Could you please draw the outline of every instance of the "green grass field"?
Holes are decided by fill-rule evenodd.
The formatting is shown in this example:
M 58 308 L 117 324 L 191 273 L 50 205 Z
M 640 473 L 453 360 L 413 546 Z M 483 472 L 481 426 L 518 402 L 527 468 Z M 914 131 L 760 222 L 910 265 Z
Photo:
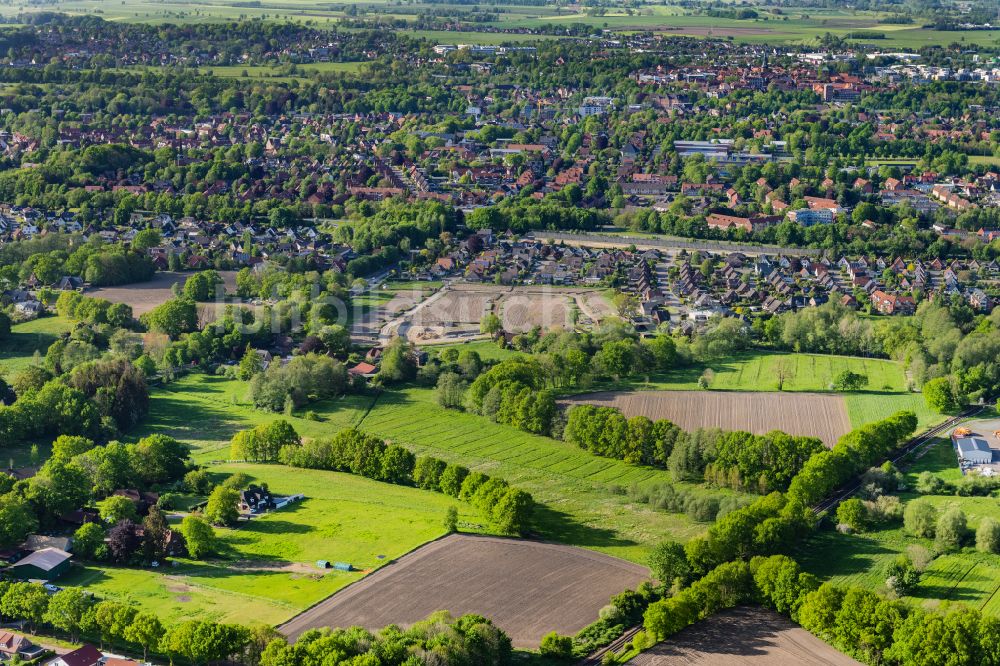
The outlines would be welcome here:
M 650 546 L 664 533 L 682 541 L 702 532 L 706 526 L 689 521 L 685 516 L 656 511 L 646 506 L 634 506 L 610 491 L 610 486 L 670 481 L 668 472 L 594 456 L 568 444 L 494 423 L 474 415 L 444 410 L 435 403 L 431 389 L 413 388 L 385 393 L 375 402 L 370 396 L 353 396 L 309 405 L 323 420 L 318 422 L 290 416 L 290 422 L 304 436 L 329 436 L 346 427 L 357 426 L 370 433 L 390 439 L 420 453 L 426 453 L 491 474 L 496 474 L 532 493 L 539 505 L 536 524 L 540 537 L 599 550 L 642 563 Z M 152 391 L 150 418 L 132 437 L 140 437 L 153 432 L 171 435 L 193 446 L 197 462 L 228 459 L 228 442 L 235 432 L 282 417 L 259 411 L 246 404 L 246 385 L 237 381 L 201 375 L 189 375 L 166 387 Z
M 888 12 L 789 6 L 781 7 L 781 15 L 758 6 L 759 18 L 736 20 L 691 13 L 688 9 L 670 5 L 648 5 L 629 10 L 615 5 L 605 7 L 602 15 L 592 15 L 577 8 L 505 5 L 491 28 L 538 28 L 544 26 L 583 25 L 626 32 L 647 31 L 700 38 L 711 37 L 749 43 L 814 45 L 826 33 L 845 38 L 854 31 L 881 33 L 883 38 L 859 40 L 888 50 L 955 43 L 994 45 L 1000 40 L 1000 30 L 962 32 L 929 30 L 920 27 L 920 19 L 909 25 L 882 23 Z M 347 16 L 348 5 L 355 5 L 368 19 L 415 21 L 422 13 L 448 11 L 449 5 L 417 2 L 405 5 L 384 0 L 349 1 L 344 3 L 319 4 L 296 0 L 266 0 L 258 4 L 224 0 L 181 0 L 165 3 L 148 0 L 124 0 L 120 3 L 110 4 L 97 0 L 58 0 L 43 6 L 20 0 L 0 8 L 0 14 L 12 17 L 24 13 L 51 11 L 99 16 L 108 20 L 153 23 L 197 23 L 257 19 L 277 21 L 309 22 L 318 27 L 333 27 Z M 559 35 L 478 32 L 475 23 L 464 21 L 465 31 L 401 30 L 408 34 L 440 43 L 474 43 L 491 44 L 558 39 Z M 467 12 L 468 6 L 454 6 Z
M 13 326 L 11 336 L 3 341 L 0 351 L 0 371 L 5 371 L 10 374 L 15 373 L 31 363 L 34 354 L 37 350 L 43 357 L 49 346 L 62 334 L 71 330 L 73 324 L 70 320 L 60 317 L 44 317 Z
M 792 374 L 786 379 L 782 391 L 829 392 L 834 377 L 844 369 L 869 376 L 867 391 L 902 393 L 906 390 L 904 370 L 898 362 L 882 359 L 824 355 L 769 352 L 748 352 L 705 364 L 696 364 L 669 372 L 650 376 L 648 382 L 644 378 L 625 383 L 628 387 L 655 390 L 693 390 L 698 388 L 698 379 L 706 369 L 712 370 L 711 390 L 752 391 L 777 391 L 776 369 L 781 366 Z
M 229 465 L 212 467 L 212 473 L 246 472 L 279 494 L 304 493 L 306 500 L 230 530 L 218 529 L 224 558 L 203 563 L 183 560 L 178 566 L 163 570 L 79 565 L 59 584 L 83 586 L 100 597 L 127 601 L 155 613 L 168 623 L 194 618 L 236 622 L 278 624 L 364 575 L 444 533 L 443 521 L 448 506 L 459 508 L 461 525 L 474 526 L 477 531 L 486 531 L 474 509 L 443 494 L 382 483 L 347 474 L 261 465 Z M 318 559 L 351 563 L 358 572 L 321 571 L 314 566 Z

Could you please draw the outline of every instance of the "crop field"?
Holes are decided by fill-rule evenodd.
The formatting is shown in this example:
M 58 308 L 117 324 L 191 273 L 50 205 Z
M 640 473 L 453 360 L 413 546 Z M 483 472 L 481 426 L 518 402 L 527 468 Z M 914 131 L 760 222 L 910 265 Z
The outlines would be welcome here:
M 155 613 L 168 623 L 194 618 L 224 621 L 280 623 L 346 585 L 444 533 L 443 521 L 448 505 L 459 508 L 461 525 L 477 525 L 478 512 L 442 494 L 382 483 L 347 474 L 261 465 L 211 466 L 213 474 L 245 472 L 280 494 L 304 493 L 306 500 L 234 528 L 217 530 L 222 545 L 219 558 L 204 562 L 182 560 L 178 566 L 165 570 L 99 566 L 77 566 L 61 583 L 84 587 L 99 597 L 128 601 Z M 316 559 L 350 562 L 357 571 L 349 572 L 316 569 Z
M 490 618 L 510 636 L 516 648 L 537 648 L 544 634 L 554 630 L 564 635 L 572 635 L 594 620 L 610 597 L 647 579 L 648 571 L 641 566 L 574 547 L 499 538 L 452 535 L 421 548 L 328 599 L 279 628 L 290 639 L 313 627 L 361 625 L 373 629 L 391 624 L 410 625 L 436 611 L 446 610 L 457 616 L 473 612 Z
M 848 666 L 860 663 L 836 650 L 784 617 L 770 610 L 760 608 L 739 607 L 723 611 L 684 629 L 666 641 L 627 662 L 634 666 L 715 666 L 719 665 L 764 666 Z
M 685 541 L 706 529 L 683 516 L 655 510 L 643 505 L 635 505 L 610 492 L 611 486 L 670 482 L 669 472 L 592 455 L 570 444 L 491 422 L 479 416 L 447 410 L 438 406 L 430 389 L 411 388 L 381 395 L 359 425 L 362 430 L 389 439 L 421 454 L 425 453 L 487 473 L 500 476 L 531 493 L 540 506 L 536 514 L 534 527 L 538 535 L 548 540 L 583 546 L 642 563 L 649 544 L 656 534 L 670 533 L 674 539 Z M 696 493 L 702 490 L 683 484 L 674 484 Z
M 0 371 L 12 374 L 22 369 L 31 363 L 36 350 L 43 358 L 49 346 L 64 333 L 69 332 L 74 325 L 70 320 L 60 317 L 42 317 L 33 320 L 12 326 L 11 336 L 4 340 L 0 352 Z
M 778 429 L 791 434 L 819 437 L 827 446 L 833 447 L 839 437 L 852 429 L 845 404 L 841 396 L 800 393 L 792 394 L 757 392 L 669 391 L 621 391 L 585 394 L 561 401 L 566 405 L 585 404 L 617 408 L 627 417 L 642 415 L 654 420 L 668 419 L 688 431 L 700 428 L 720 428 L 724 430 L 745 430 L 759 435 Z
M 228 458 L 229 441 L 235 432 L 286 417 L 303 437 L 329 436 L 351 426 L 394 441 L 420 454 L 429 454 L 485 473 L 498 475 L 531 493 L 539 505 L 533 527 L 537 535 L 547 540 L 590 548 L 636 562 L 644 562 L 651 542 L 668 532 L 682 542 L 703 532 L 706 526 L 681 515 L 657 511 L 647 505 L 637 505 L 611 491 L 611 486 L 670 482 L 670 473 L 592 455 L 572 445 L 491 422 L 479 416 L 442 409 L 435 401 L 433 389 L 412 388 L 383 394 L 373 403 L 372 396 L 352 396 L 312 404 L 322 421 L 270 414 L 248 405 L 246 383 L 193 373 L 151 393 L 150 417 L 131 435 L 133 439 L 159 431 L 194 446 L 193 459 L 203 463 Z M 705 491 L 683 484 L 674 484 L 696 493 Z
M 164 272 L 155 272 L 153 279 L 149 281 L 120 286 L 95 288 L 85 293 L 88 297 L 102 298 L 115 303 L 124 303 L 132 307 L 134 316 L 139 317 L 175 296 L 172 291 L 174 283 L 182 286 L 193 273 Z M 219 271 L 219 276 L 223 277 L 226 293 L 231 294 L 235 293 L 235 271 Z M 198 309 L 221 312 L 225 303 L 201 303 Z
M 944 420 L 948 417 L 939 413 L 928 407 L 922 393 L 894 393 L 862 392 L 849 394 L 844 397 L 850 417 L 852 428 L 883 418 L 901 410 L 908 410 L 914 412 L 918 419 L 918 431 L 923 430 Z

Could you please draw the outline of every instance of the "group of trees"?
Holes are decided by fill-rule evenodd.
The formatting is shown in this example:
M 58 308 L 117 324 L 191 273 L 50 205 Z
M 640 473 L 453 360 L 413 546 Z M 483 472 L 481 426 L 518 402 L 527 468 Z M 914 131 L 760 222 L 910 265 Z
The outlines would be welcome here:
M 900 411 L 885 419 L 862 426 L 842 436 L 832 450 L 822 450 L 814 454 L 806 461 L 801 470 L 791 481 L 788 492 L 790 497 L 806 505 L 811 505 L 823 498 L 854 474 L 863 472 L 897 447 L 914 432 L 917 426 L 917 418 L 912 412 Z
M 10 446 L 26 440 L 62 435 L 79 435 L 102 441 L 134 427 L 148 413 L 148 390 L 143 373 L 126 359 L 110 357 L 77 365 L 69 374 L 52 379 L 50 373 L 36 366 L 28 367 L 15 377 L 14 382 L 17 400 L 11 405 L 0 404 L 0 446 Z
M 557 409 L 553 394 L 544 388 L 542 380 L 542 369 L 532 357 L 516 357 L 498 363 L 478 376 L 469 387 L 467 401 L 471 409 L 498 422 L 514 426 L 526 431 L 538 434 L 550 434 Z
M 231 460 L 244 460 L 254 462 L 273 462 L 278 460 L 279 453 L 285 446 L 298 446 L 301 442 L 301 438 L 291 425 L 283 419 L 279 419 L 268 424 L 258 426 L 252 429 L 238 432 L 234 435 L 231 441 L 230 456 Z
M 619 459 L 631 463 L 667 467 L 672 452 L 679 439 L 685 438 L 688 434 L 667 419 L 653 421 L 641 415 L 628 419 L 616 408 L 583 404 L 572 407 L 568 411 L 563 436 L 564 440 L 597 455 Z
M 382 666 L 408 666 L 413 663 L 432 663 L 444 666 L 507 666 L 512 663 L 513 651 L 510 639 L 488 619 L 478 615 L 466 615 L 455 619 L 445 611 L 440 611 L 404 630 L 393 624 L 374 634 L 359 627 L 344 629 L 312 629 L 305 632 L 292 644 L 280 637 L 269 643 L 261 655 L 260 666 L 285 666 L 289 664 L 351 663 L 376 663 Z
M 425 489 L 438 491 L 472 503 L 490 522 L 497 531 L 508 534 L 520 534 L 528 529 L 534 504 L 530 494 L 511 486 L 505 481 L 427 456 L 416 458 L 409 450 L 352 428 L 341 431 L 331 438 L 308 440 L 302 444 L 285 445 L 277 456 L 283 464 L 299 467 L 349 472 L 380 481 L 398 484 L 413 484 Z
M 644 620 L 645 633 L 633 641 L 638 647 L 643 648 L 673 635 L 682 629 L 721 610 L 744 604 L 762 604 L 790 617 L 804 627 L 840 649 L 868 663 L 900 663 L 929 666 L 946 663 L 959 665 L 998 664 L 1000 659 L 996 646 L 1000 637 L 1000 621 L 964 606 L 943 612 L 930 611 L 881 597 L 873 591 L 857 587 L 841 587 L 828 583 L 820 585 L 815 577 L 802 571 L 795 561 L 784 555 L 722 563 L 705 576 L 674 595 L 650 605 Z
M 55 305 L 56 311 L 59 315 L 76 321 L 80 321 L 90 324 L 107 324 L 114 328 L 126 327 L 133 321 L 133 315 L 131 307 L 123 303 L 112 303 L 104 299 L 85 296 L 77 291 L 62 291 L 57 299 Z
M 617 408 L 578 405 L 569 409 L 563 435 L 564 439 L 598 455 L 616 458 L 632 463 L 668 467 L 676 479 L 698 481 L 703 479 L 718 485 L 764 493 L 773 490 L 784 490 L 811 455 L 823 449 L 822 441 L 811 437 L 792 436 L 777 430 L 760 436 L 742 431 L 699 430 L 689 434 L 668 420 L 652 421 L 642 415 L 626 419 Z
M 251 628 L 239 625 L 192 620 L 169 627 L 163 625 L 156 615 L 143 612 L 132 606 L 108 600 L 99 602 L 76 587 L 64 589 L 50 596 L 40 584 L 0 582 L 0 613 L 8 620 L 25 620 L 33 629 L 44 624 L 66 635 L 74 642 L 83 634 L 99 638 L 102 650 L 105 644 L 113 643 L 142 651 L 144 661 L 152 653 L 164 654 L 172 661 L 176 659 L 199 665 L 229 659 L 255 665 L 260 664 L 260 653 L 268 642 L 277 639 L 277 633 L 272 628 L 260 626 Z
M 314 353 L 308 353 L 293 357 L 286 365 L 279 362 L 270 364 L 265 371 L 255 373 L 250 381 L 250 397 L 256 407 L 276 412 L 300 407 L 312 401 L 341 395 L 351 387 L 345 366 L 339 361 L 328 356 Z M 256 355 L 255 351 L 249 349 L 246 353 Z
M 387 483 L 403 484 L 412 482 L 415 458 L 406 448 L 393 444 L 387 444 L 381 439 L 350 427 L 341 431 L 332 437 L 311 439 L 300 445 L 296 442 L 284 445 L 278 453 L 278 459 L 284 464 L 297 467 L 347 472 Z
M 79 509 L 94 500 L 100 500 L 123 488 L 146 488 L 179 480 L 185 472 L 189 454 L 188 449 L 177 441 L 162 435 L 151 435 L 132 445 L 114 441 L 102 446 L 95 446 L 94 442 L 83 437 L 62 435 L 54 441 L 52 455 L 32 478 L 18 481 L 5 474 L 0 474 L 0 546 L 10 546 L 19 543 L 42 525 L 52 525 L 65 513 Z

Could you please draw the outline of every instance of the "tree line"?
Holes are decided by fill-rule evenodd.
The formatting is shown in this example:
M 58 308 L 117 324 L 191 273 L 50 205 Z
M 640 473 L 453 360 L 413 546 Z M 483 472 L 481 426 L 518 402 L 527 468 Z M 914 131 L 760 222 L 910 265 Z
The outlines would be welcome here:
M 329 438 L 320 438 L 286 444 L 277 449 L 277 460 L 289 466 L 347 472 L 387 483 L 410 485 L 439 492 L 469 502 L 479 510 L 496 531 L 506 534 L 524 534 L 530 526 L 534 503 L 529 493 L 509 485 L 504 479 L 493 477 L 429 456 L 416 457 L 410 450 L 350 427 Z M 247 451 L 247 441 L 264 436 L 254 430 L 252 435 L 238 433 L 233 440 L 234 450 Z M 279 427 L 290 436 L 295 430 L 272 424 L 269 428 Z

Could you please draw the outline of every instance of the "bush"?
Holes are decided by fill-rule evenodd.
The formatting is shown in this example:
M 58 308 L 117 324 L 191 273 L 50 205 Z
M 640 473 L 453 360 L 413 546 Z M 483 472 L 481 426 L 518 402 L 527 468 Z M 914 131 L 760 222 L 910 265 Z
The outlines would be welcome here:
M 967 532 L 967 520 L 963 511 L 958 507 L 950 507 L 940 517 L 937 522 L 935 536 L 937 545 L 943 550 L 952 550 L 960 548 Z
M 562 636 L 554 631 L 545 635 L 542 640 L 539 648 L 541 655 L 551 658 L 558 659 L 570 659 L 573 655 L 573 642 L 571 637 L 567 636 Z
M 186 490 L 191 493 L 199 495 L 207 495 L 212 491 L 215 486 L 210 475 L 204 470 L 193 470 L 185 474 L 183 483 Z
M 943 480 L 932 473 L 928 471 L 923 471 L 918 476 L 916 484 L 916 491 L 922 494 L 939 494 L 943 489 L 945 484 Z
M 856 498 L 852 498 L 843 502 L 838 506 L 836 514 L 838 524 L 842 525 L 846 525 L 854 531 L 859 532 L 865 531 L 868 525 L 868 511 L 863 501 Z
M 1000 523 L 991 518 L 984 518 L 981 522 L 976 532 L 976 548 L 982 552 L 996 553 L 1000 552 Z
M 924 538 L 934 538 L 935 530 L 937 519 L 937 511 L 927 500 L 917 499 L 909 502 L 905 507 L 903 516 L 905 531 L 914 536 Z

